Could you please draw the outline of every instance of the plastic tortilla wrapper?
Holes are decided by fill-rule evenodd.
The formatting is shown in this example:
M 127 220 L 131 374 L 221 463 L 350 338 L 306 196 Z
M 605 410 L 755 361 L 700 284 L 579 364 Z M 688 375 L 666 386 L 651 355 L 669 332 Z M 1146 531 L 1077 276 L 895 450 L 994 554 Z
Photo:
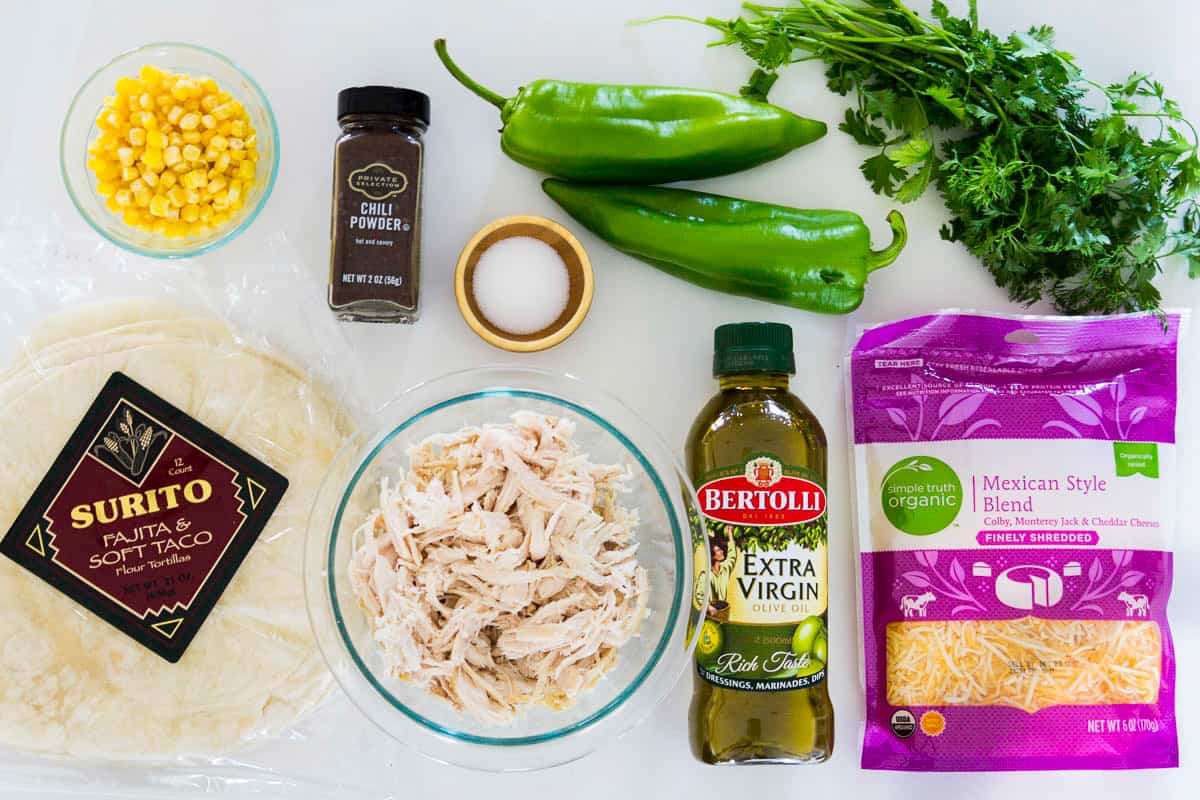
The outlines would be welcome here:
M 219 468 L 181 478 L 175 488 L 155 488 L 153 474 L 187 470 L 171 448 L 185 446 L 182 426 L 164 431 L 157 417 L 122 411 L 80 460 L 107 477 L 114 485 L 127 486 L 128 498 L 103 495 L 55 523 L 52 537 L 37 524 L 34 535 L 19 534 L 0 563 L 0 772 L 6 785 L 95 787 L 97 763 L 121 767 L 110 788 L 158 785 L 220 787 L 227 776 L 246 786 L 263 776 L 274 786 L 293 782 L 269 761 L 244 761 L 247 753 L 299 735 L 293 729 L 332 693 L 334 685 L 316 646 L 306 614 L 301 556 L 312 499 L 335 453 L 356 439 L 355 413 L 346 404 L 351 366 L 335 322 L 324 313 L 321 288 L 300 274 L 287 243 L 278 237 L 263 248 L 262 275 L 217 268 L 210 262 L 169 265 L 130 259 L 105 247 L 32 238 L 30 252 L 0 251 L 0 280 L 14 300 L 0 320 L 8 350 L 0 358 L 0 537 L 12 529 L 100 393 L 119 373 L 210 433 L 219 451 L 196 445 L 188 453 L 208 455 L 223 468 L 254 465 L 251 471 L 221 485 Z M 55 547 L 75 548 L 91 523 L 112 522 L 107 513 L 121 518 L 110 525 L 89 566 L 72 568 L 81 573 L 129 574 L 129 584 L 152 578 L 157 564 L 183 563 L 215 535 L 219 567 L 205 582 L 184 574 L 213 600 L 186 644 L 169 657 L 151 649 L 26 565 L 57 558 Z M 224 498 L 237 512 L 228 530 L 184 523 L 169 531 L 146 524 L 170 503 L 184 503 L 184 485 L 192 502 Z M 164 639 L 192 623 L 169 591 L 146 619 L 166 618 Z M 249 539 L 242 540 L 273 476 L 282 476 Z M 180 542 L 195 551 L 162 556 Z M 227 562 L 219 561 L 240 545 L 246 549 Z M 243 459 L 225 465 L 227 449 Z M 20 563 L 10 553 L 28 549 Z

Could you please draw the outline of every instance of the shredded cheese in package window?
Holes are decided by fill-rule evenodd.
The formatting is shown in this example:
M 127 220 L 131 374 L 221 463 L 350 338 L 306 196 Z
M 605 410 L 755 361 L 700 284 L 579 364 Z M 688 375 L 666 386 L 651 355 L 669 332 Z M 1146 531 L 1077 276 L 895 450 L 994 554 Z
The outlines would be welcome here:
M 868 328 L 859 333 L 849 358 L 848 380 L 863 607 L 864 680 L 867 714 L 862 756 L 863 767 L 922 771 L 1145 768 L 1178 766 L 1174 654 L 1166 612 L 1172 578 L 1180 331 L 1186 315 L 1132 315 L 1098 318 L 1005 317 L 949 312 Z

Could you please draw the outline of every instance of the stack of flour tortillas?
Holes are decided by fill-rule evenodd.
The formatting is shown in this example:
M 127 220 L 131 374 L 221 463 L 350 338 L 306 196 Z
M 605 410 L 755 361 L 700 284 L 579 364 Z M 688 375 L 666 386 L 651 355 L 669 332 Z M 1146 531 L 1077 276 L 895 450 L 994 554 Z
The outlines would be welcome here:
M 106 381 L 116 371 L 122 372 L 284 475 L 290 484 L 280 504 L 181 660 L 172 665 L 6 558 L 0 560 L 0 744 L 44 753 L 111 759 L 159 759 L 182 755 L 215 756 L 232 751 L 248 740 L 291 723 L 329 690 L 331 683 L 312 636 L 306 614 L 301 572 L 304 532 L 312 499 L 333 455 L 353 436 L 352 421 L 331 395 L 303 369 L 246 343 L 226 322 L 151 301 L 141 300 L 85 307 L 47 320 L 23 342 L 14 363 L 0 375 L 0 536 L 7 530 Z

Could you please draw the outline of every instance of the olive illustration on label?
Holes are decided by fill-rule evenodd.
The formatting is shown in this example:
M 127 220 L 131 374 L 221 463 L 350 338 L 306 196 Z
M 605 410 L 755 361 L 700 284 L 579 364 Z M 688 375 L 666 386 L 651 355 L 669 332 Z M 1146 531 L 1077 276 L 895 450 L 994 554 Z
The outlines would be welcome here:
M 705 619 L 702 625 L 699 640 L 697 644 L 696 653 L 697 662 L 703 666 L 713 666 L 722 651 L 724 640 L 723 631 L 720 624 L 710 619 Z
M 817 616 L 810 616 L 798 623 L 792 638 L 792 650 L 794 654 L 801 656 L 812 653 L 814 643 L 818 635 L 822 634 L 824 629 L 823 620 Z
M 827 653 L 828 646 L 826 633 L 823 631 L 814 639 L 811 651 L 812 657 L 824 664 L 828 662 Z

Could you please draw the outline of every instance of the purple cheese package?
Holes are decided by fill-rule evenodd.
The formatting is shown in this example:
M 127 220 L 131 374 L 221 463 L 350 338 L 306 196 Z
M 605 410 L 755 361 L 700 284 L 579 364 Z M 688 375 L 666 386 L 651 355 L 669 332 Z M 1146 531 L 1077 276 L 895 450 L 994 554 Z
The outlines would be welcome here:
M 866 714 L 862 756 L 863 768 L 926 771 L 1161 768 L 1178 766 L 1174 652 L 1166 612 L 1172 582 L 1181 330 L 1185 313 L 1079 318 L 999 316 L 968 312 L 944 312 L 864 329 L 852 347 L 847 372 L 856 522 L 860 556 Z

